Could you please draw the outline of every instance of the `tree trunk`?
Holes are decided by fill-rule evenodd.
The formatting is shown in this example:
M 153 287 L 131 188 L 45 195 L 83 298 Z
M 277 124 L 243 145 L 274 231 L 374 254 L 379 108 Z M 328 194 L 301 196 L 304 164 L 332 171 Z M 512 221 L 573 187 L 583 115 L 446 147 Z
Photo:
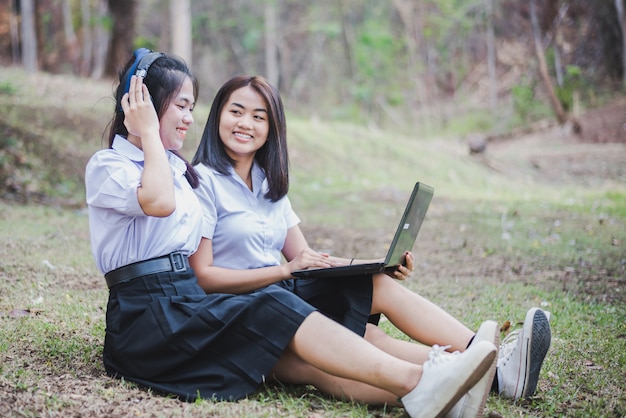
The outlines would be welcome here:
M 13 2 L 9 2 L 9 27 L 11 42 L 12 62 L 17 65 L 20 61 L 19 38 L 19 27 L 18 20 L 19 10 L 14 10 Z
M 93 65 L 91 73 L 91 77 L 98 79 L 102 78 L 105 73 L 105 65 L 109 41 L 109 32 L 105 27 L 104 23 L 108 16 L 108 0 L 98 0 L 96 11 L 97 18 L 96 19 L 97 23 L 94 29 L 94 40 Z
M 427 83 L 424 82 L 424 73 L 423 68 L 427 66 L 427 63 L 423 63 L 420 57 L 426 57 L 427 45 L 423 35 L 424 31 L 423 17 L 425 9 L 423 3 L 410 0 L 394 0 L 393 4 L 399 15 L 404 28 L 404 36 L 407 47 L 409 57 L 410 75 L 413 79 L 413 84 L 409 86 L 415 93 L 415 102 L 411 103 L 411 107 L 414 111 L 420 126 L 427 127 L 431 123 Z
M 170 21 L 171 43 L 172 53 L 182 58 L 190 67 L 192 64 L 192 36 L 191 7 L 190 0 L 170 0 Z
M 339 4 L 341 13 L 342 29 L 342 39 L 347 57 L 348 70 L 347 74 L 349 79 L 354 79 L 358 73 L 356 60 L 354 55 L 355 35 L 353 26 L 348 17 L 350 5 L 343 0 Z
M 79 71 L 81 76 L 85 76 L 89 74 L 91 66 L 93 51 L 93 43 L 91 19 L 90 0 L 81 0 L 80 4 L 82 27 L 82 56 L 80 60 L 80 69 Z
M 175 0 L 158 0 L 155 7 L 157 7 L 158 13 L 158 17 L 161 30 L 156 46 L 158 51 L 169 51 L 172 47 L 172 34 L 173 30 L 177 28 L 177 24 L 172 28 L 172 20 L 170 17 L 170 8 L 173 3 L 175 3 Z
M 624 0 L 615 0 L 615 4 L 617 11 L 617 16 L 621 33 L 622 45 L 622 82 L 626 87 L 626 16 L 624 10 Z
M 27 73 L 35 73 L 38 69 L 37 44 L 35 21 L 35 10 L 33 0 L 21 0 L 21 10 L 22 24 L 21 28 L 22 46 L 22 63 Z
M 494 0 L 485 0 L 485 3 L 487 18 L 486 42 L 487 46 L 487 61 L 490 91 L 490 103 L 492 112 L 495 112 L 498 108 L 497 83 L 496 62 L 496 58 L 495 35 L 493 22 L 494 18 Z
M 73 20 L 71 6 L 69 0 L 62 0 L 63 29 L 65 41 L 65 55 L 68 60 L 74 74 L 79 72 L 79 62 L 78 40 L 73 25 Z
M 276 0 L 265 1 L 264 11 L 265 25 L 265 53 L 266 75 L 269 82 L 278 88 L 279 82 L 279 73 L 278 40 L 278 31 L 277 20 L 278 8 Z
M 136 12 L 136 0 L 108 0 L 108 3 L 112 24 L 111 38 L 105 66 L 105 76 L 116 77 L 123 66 L 128 60 L 134 47 Z
M 531 0 L 530 7 L 531 21 L 535 46 L 535 50 L 538 61 L 540 74 L 542 81 L 547 93 L 554 112 L 558 121 L 562 125 L 568 121 L 568 116 L 564 109 L 555 92 L 555 89 L 551 79 L 549 73 L 542 44 L 540 30 L 537 19 L 536 12 L 535 0 Z

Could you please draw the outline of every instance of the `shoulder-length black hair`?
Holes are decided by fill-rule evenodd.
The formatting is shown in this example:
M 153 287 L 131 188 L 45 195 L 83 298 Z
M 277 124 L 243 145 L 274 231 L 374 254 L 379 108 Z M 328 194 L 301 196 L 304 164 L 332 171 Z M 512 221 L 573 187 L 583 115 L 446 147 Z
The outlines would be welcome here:
M 189 77 L 193 85 L 194 100 L 198 98 L 199 82 L 182 59 L 166 54 L 161 54 L 149 66 L 143 80 L 148 89 L 159 119 L 165 112 L 180 90 L 186 78 Z M 115 94 L 116 102 L 115 113 L 110 124 L 108 139 L 109 149 L 112 145 L 116 135 L 128 137 L 128 131 L 124 123 L 125 116 L 121 106 L 121 99 L 125 92 L 128 80 L 132 75 L 130 70 L 138 59 L 134 54 L 119 74 L 119 82 Z M 185 176 L 192 187 L 196 188 L 199 182 L 197 173 L 188 161 L 176 150 L 169 150 L 185 162 L 187 169 Z
M 227 153 L 219 134 L 219 123 L 221 114 L 233 92 L 243 87 L 250 86 L 264 99 L 268 112 L 269 131 L 267 141 L 255 154 L 255 160 L 265 172 L 268 181 L 269 189 L 265 196 L 273 202 L 277 201 L 286 195 L 289 188 L 288 155 L 286 133 L 286 120 L 282 100 L 277 89 L 270 84 L 267 80 L 259 76 L 242 75 L 232 78 L 223 85 L 218 92 L 212 104 L 199 146 L 192 160 L 193 165 L 201 163 L 214 169 L 223 174 L 227 175 L 229 166 L 233 165 L 234 161 Z

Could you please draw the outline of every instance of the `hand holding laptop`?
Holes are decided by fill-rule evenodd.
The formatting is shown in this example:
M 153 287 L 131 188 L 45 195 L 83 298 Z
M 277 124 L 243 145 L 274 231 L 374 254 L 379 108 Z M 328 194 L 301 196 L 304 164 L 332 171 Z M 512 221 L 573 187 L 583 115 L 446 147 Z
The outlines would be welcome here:
M 407 279 L 414 270 L 414 256 L 411 251 L 406 251 L 403 262 L 401 264 L 386 266 L 384 270 L 384 273 L 395 279 L 403 281 Z

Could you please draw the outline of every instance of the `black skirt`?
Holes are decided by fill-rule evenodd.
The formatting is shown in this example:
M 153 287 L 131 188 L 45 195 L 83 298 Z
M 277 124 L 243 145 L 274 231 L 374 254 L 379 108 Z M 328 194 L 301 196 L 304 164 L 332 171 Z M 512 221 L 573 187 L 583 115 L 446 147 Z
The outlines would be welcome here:
M 205 294 L 191 269 L 181 273 L 163 273 L 141 277 L 115 287 L 110 290 L 106 316 L 106 329 L 103 359 L 106 371 L 111 376 L 128 380 L 165 394 L 173 394 L 185 401 L 193 401 L 197 398 L 221 400 L 237 400 L 255 392 L 264 381 L 303 321 L 311 313 L 317 310 L 349 328 L 360 335 L 364 335 L 366 322 L 377 322 L 369 317 L 372 300 L 372 277 L 285 281 L 243 295 L 221 294 Z

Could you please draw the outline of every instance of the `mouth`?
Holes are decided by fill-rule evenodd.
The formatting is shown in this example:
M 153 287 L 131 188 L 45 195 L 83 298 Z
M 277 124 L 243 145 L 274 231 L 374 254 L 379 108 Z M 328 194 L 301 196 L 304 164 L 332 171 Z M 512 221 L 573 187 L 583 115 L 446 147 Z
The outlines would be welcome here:
M 233 134 L 235 138 L 239 139 L 241 141 L 248 141 L 252 140 L 253 137 L 250 135 L 239 132 L 234 132 Z
M 176 131 L 178 134 L 184 138 L 185 137 L 187 133 L 187 129 L 181 128 L 177 128 Z

